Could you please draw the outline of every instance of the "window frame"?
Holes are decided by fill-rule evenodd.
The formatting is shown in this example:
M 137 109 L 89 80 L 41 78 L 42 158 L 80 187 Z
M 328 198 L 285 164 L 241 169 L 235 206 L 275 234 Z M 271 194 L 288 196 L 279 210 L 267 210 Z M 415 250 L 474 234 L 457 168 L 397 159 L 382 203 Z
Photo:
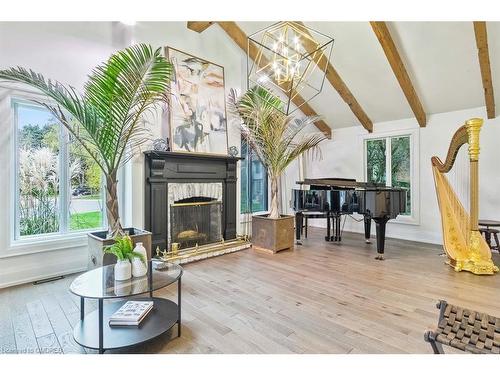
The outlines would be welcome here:
M 242 191 L 241 186 L 242 177 L 240 174 L 240 201 L 239 208 L 241 216 L 248 215 L 261 215 L 267 213 L 269 210 L 269 178 L 267 169 L 263 163 L 262 165 L 265 175 L 265 188 L 262 194 L 265 200 L 265 209 L 258 211 L 253 211 L 251 201 L 246 203 L 250 210 L 242 211 L 241 202 L 243 201 L 243 197 L 241 194 Z M 251 198 L 252 194 L 252 183 L 253 179 L 251 178 L 252 172 L 252 165 L 251 165 L 253 158 L 249 152 L 249 146 L 242 136 L 241 139 L 240 148 L 243 152 L 243 144 L 246 144 L 246 148 L 247 152 L 245 156 L 241 152 L 242 162 L 247 162 L 247 187 L 248 197 Z M 240 173 L 242 169 L 240 165 Z
M 63 125 L 59 124 L 59 165 L 66 167 L 60 169 L 59 195 L 60 207 L 67 207 L 59 212 L 59 231 L 57 232 L 21 236 L 20 231 L 20 212 L 18 203 L 20 198 L 19 185 L 19 141 L 18 112 L 17 107 L 20 105 L 34 108 L 48 110 L 41 105 L 33 102 L 36 100 L 43 100 L 49 103 L 53 103 L 52 101 L 39 95 L 28 92 L 23 92 L 10 95 L 9 100 L 11 114 L 10 127 L 12 134 L 12 152 L 11 159 L 13 163 L 11 170 L 11 198 L 10 243 L 12 248 L 20 247 L 31 244 L 43 244 L 51 242 L 55 240 L 69 240 L 83 238 L 89 233 L 106 229 L 107 220 L 105 212 L 104 197 L 104 189 L 101 190 L 102 210 L 102 227 L 77 230 L 70 230 L 70 213 L 69 206 L 71 190 L 68 183 L 69 179 L 68 171 L 70 155 L 69 154 L 69 132 Z
M 361 138 L 361 144 L 363 156 L 362 174 L 364 182 L 368 180 L 367 171 L 367 149 L 366 145 L 368 140 L 384 139 L 386 143 L 386 186 L 392 186 L 391 159 L 391 143 L 389 139 L 408 136 L 410 141 L 410 165 L 411 215 L 399 215 L 393 220 L 389 221 L 389 223 L 416 225 L 420 225 L 420 198 L 419 194 L 420 182 L 419 178 L 420 170 L 419 161 L 420 161 L 419 138 L 419 129 L 401 129 L 403 130 L 386 131 L 363 135 Z

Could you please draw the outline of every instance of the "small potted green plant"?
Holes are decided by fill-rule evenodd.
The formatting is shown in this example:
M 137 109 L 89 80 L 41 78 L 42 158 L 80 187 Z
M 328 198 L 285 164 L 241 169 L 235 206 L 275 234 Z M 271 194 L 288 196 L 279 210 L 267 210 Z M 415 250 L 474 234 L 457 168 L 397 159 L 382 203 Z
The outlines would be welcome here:
M 132 241 L 130 236 L 117 236 L 113 245 L 105 247 L 103 251 L 107 254 L 111 254 L 116 255 L 117 261 L 114 267 L 114 276 L 116 281 L 129 280 L 132 276 L 132 268 L 131 263 L 138 259 L 146 266 L 146 259 L 143 254 L 134 251 Z

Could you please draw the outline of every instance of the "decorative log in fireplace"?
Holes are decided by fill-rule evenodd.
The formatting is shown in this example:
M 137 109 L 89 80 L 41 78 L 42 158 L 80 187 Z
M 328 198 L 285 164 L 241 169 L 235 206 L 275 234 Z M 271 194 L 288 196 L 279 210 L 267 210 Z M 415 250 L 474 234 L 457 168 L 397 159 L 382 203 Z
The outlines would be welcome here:
M 198 154 L 150 151 L 145 153 L 145 229 L 152 232 L 152 249 L 170 250 L 170 246 L 174 242 L 179 243 L 182 248 L 236 238 L 236 219 L 237 215 L 236 198 L 236 168 L 239 158 Z

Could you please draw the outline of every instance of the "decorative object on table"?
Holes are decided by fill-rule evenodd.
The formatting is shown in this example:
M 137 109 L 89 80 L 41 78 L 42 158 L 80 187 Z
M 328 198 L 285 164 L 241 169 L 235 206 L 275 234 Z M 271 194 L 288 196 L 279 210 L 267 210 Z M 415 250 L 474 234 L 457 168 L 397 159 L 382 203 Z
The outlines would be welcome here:
M 156 151 L 160 151 L 164 152 L 169 151 L 168 137 L 167 140 L 166 140 L 162 138 L 158 138 L 153 141 L 153 150 Z
M 114 244 L 104 248 L 104 252 L 108 254 L 112 254 L 116 256 L 117 262 L 114 267 L 114 278 L 119 281 L 124 280 L 129 280 L 132 276 L 132 269 L 131 262 L 137 259 L 145 265 L 146 263 L 146 257 L 142 251 L 142 250 L 135 252 L 133 249 L 132 239 L 128 236 L 124 236 L 122 237 L 117 237 Z
M 444 163 L 437 156 L 433 156 L 431 160 L 439 209 L 441 214 L 443 237 L 443 246 L 448 258 L 448 264 L 458 271 L 468 271 L 478 275 L 498 273 L 499 268 L 492 262 L 490 249 L 484 238 L 480 234 L 478 225 L 479 193 L 478 163 L 479 155 L 479 135 L 484 120 L 477 118 L 473 118 L 466 121 L 454 134 Z M 468 213 L 455 192 L 446 175 L 453 168 L 460 148 L 463 144 L 468 144 L 468 167 L 470 171 L 470 208 Z
M 147 254 L 146 250 L 143 245 L 142 242 L 138 242 L 135 247 L 133 251 L 134 255 L 135 254 L 139 256 L 133 258 L 131 262 L 132 264 L 132 277 L 141 277 L 147 274 L 148 269 L 146 264 Z
M 446 345 L 465 352 L 476 354 L 500 354 L 500 348 L 498 340 L 498 336 L 500 333 L 499 318 L 488 314 L 449 304 L 445 300 L 440 300 L 436 306 L 439 310 L 438 324 L 436 330 L 424 332 L 424 340 L 430 344 L 435 354 L 445 354 L 442 345 Z
M 131 265 L 130 260 L 127 259 L 123 260 L 117 260 L 117 262 L 114 267 L 114 275 L 115 281 L 121 281 L 130 279 L 132 277 L 131 270 Z
M 230 146 L 229 151 L 229 155 L 232 157 L 237 157 L 239 155 L 239 151 L 237 147 L 233 145 L 234 146 Z
M 252 246 L 258 249 L 265 250 L 275 253 L 281 250 L 293 248 L 294 238 L 294 217 L 280 214 L 278 206 L 278 183 L 282 174 L 288 166 L 302 154 L 320 152 L 318 144 L 327 138 L 324 134 L 317 132 L 304 132 L 303 130 L 318 120 L 317 116 L 300 119 L 285 115 L 281 110 L 284 105 L 281 99 L 260 86 L 255 86 L 237 99 L 235 90 L 231 90 L 229 101 L 232 110 L 242 118 L 241 134 L 266 168 L 271 182 L 271 196 L 270 211 L 268 215 L 257 215 L 252 217 Z
M 172 151 L 192 152 L 227 155 L 227 131 L 224 76 L 224 68 L 221 66 L 167 46 L 166 54 L 175 67 L 175 80 L 171 85 L 172 97 L 170 115 L 170 139 Z
M 71 87 L 63 85 L 55 80 L 46 80 L 42 75 L 20 67 L 0 70 L 0 79 L 26 84 L 40 91 L 50 99 L 44 102 L 35 101 L 48 109 L 57 121 L 67 128 L 77 142 L 81 144 L 103 172 L 106 184 L 106 207 L 108 230 L 97 232 L 89 236 L 89 267 L 95 267 L 102 263 L 102 248 L 107 245 L 106 240 L 125 234 L 120 221 L 118 204 L 117 181 L 118 168 L 132 158 L 141 145 L 148 140 L 148 129 L 142 122 L 143 114 L 150 112 L 160 105 L 167 105 L 169 98 L 170 82 L 173 72 L 173 66 L 162 54 L 160 49 L 153 50 L 151 46 L 144 44 L 137 44 L 115 53 L 104 63 L 94 69 L 85 85 L 83 94 L 78 93 Z M 132 229 L 129 234 L 134 235 L 136 230 Z M 141 232 L 142 235 L 151 233 Z
M 109 321 L 109 326 L 138 326 L 147 315 L 153 308 L 153 301 L 127 301 L 120 309 L 110 316 Z
M 253 59 L 253 51 L 248 51 L 247 69 L 248 87 L 257 85 L 276 94 L 286 96 L 286 102 L 278 109 L 288 115 L 301 107 L 296 106 L 293 110 L 291 103 L 294 97 L 298 95 L 304 98 L 305 104 L 319 94 L 322 90 L 334 40 L 330 37 L 316 31 L 299 22 L 283 21 L 272 25 L 253 34 L 248 37 L 248 48 L 258 48 L 257 58 Z

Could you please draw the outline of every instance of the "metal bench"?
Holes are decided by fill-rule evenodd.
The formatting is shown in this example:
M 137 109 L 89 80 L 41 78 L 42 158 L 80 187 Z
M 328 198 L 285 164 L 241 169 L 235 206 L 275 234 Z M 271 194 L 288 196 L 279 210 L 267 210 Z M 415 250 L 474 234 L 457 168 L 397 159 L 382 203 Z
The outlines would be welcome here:
M 480 354 L 500 354 L 500 319 L 496 317 L 461 307 L 449 304 L 446 301 L 442 300 L 437 303 L 437 308 L 440 310 L 437 330 L 425 332 L 424 337 L 425 341 L 429 342 L 435 354 L 444 354 L 443 344 L 466 352 Z

